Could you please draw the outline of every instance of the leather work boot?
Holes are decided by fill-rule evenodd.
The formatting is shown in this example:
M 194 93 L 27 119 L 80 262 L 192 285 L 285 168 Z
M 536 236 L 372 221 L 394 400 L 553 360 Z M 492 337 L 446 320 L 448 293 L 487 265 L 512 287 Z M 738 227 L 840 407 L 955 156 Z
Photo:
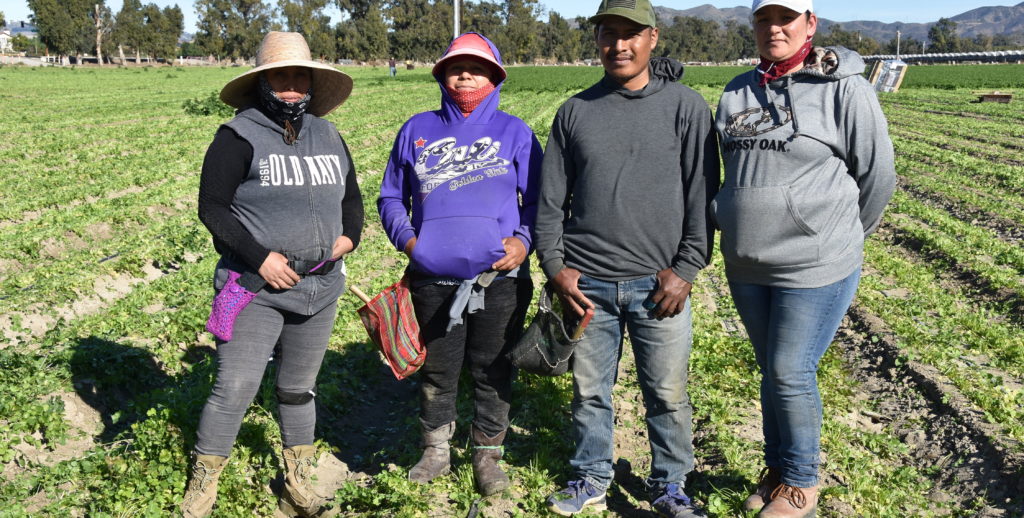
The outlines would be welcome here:
M 428 431 L 424 428 L 422 434 L 422 442 L 423 452 L 421 458 L 410 471 L 408 477 L 410 481 L 425 484 L 437 477 L 449 473 L 450 469 L 450 447 L 449 442 L 454 434 L 456 423 L 452 422 L 436 429 Z
M 758 511 L 766 505 L 770 500 L 770 496 L 772 492 L 781 482 L 781 470 L 776 467 L 768 466 L 763 468 L 759 476 L 756 490 L 743 502 L 743 509 L 749 511 Z
M 209 516 L 215 503 L 219 477 L 227 459 L 226 457 L 193 453 L 188 485 L 180 509 L 184 518 L 201 518 Z
M 338 515 L 338 510 L 327 508 L 328 501 L 314 491 L 312 483 L 316 449 L 314 445 L 300 445 L 290 448 L 284 448 L 283 453 L 285 468 L 284 484 L 279 503 L 279 509 L 286 515 L 293 518 L 297 517 L 306 518 L 324 518 Z
M 781 482 L 769 495 L 769 501 L 757 516 L 761 518 L 814 518 L 816 514 L 816 509 L 818 498 L 818 490 L 820 486 L 816 486 L 808 488 L 798 488 Z
M 507 475 L 498 465 L 503 453 L 502 444 L 506 434 L 505 430 L 493 437 L 488 437 L 485 433 L 473 426 L 471 434 L 473 444 L 472 465 L 475 482 L 480 493 L 486 497 L 500 492 L 510 487 L 510 481 Z

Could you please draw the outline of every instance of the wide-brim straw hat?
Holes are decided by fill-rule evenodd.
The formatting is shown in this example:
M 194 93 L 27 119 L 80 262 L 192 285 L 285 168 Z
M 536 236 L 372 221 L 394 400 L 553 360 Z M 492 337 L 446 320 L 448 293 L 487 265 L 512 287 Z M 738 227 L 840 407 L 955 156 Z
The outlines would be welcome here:
M 264 37 L 257 54 L 255 67 L 228 82 L 220 92 L 220 97 L 223 102 L 235 108 L 243 108 L 258 103 L 257 82 L 260 73 L 270 69 L 294 66 L 311 68 L 312 76 L 311 97 L 307 112 L 321 117 L 331 112 L 345 101 L 352 91 L 353 82 L 350 76 L 331 66 L 312 60 L 309 48 L 301 33 L 272 31 Z

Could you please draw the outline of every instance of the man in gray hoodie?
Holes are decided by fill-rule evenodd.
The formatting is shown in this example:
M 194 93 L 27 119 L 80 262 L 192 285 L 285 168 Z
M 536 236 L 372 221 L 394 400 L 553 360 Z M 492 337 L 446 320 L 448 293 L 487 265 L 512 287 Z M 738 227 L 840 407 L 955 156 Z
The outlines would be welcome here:
M 707 205 L 717 191 L 719 176 L 717 145 L 709 107 L 699 94 L 677 82 L 682 76 L 682 64 L 665 58 L 649 58 L 659 38 L 650 1 L 604 0 L 594 18 L 596 41 L 606 73 L 600 82 L 566 101 L 556 114 L 545 153 L 535 241 L 542 268 L 568 310 L 582 315 L 586 308 L 596 311 L 573 357 L 574 394 L 572 409 L 576 450 L 570 462 L 575 473 L 565 489 L 548 498 L 549 510 L 564 516 L 605 506 L 605 493 L 612 480 L 613 430 L 612 392 L 622 348 L 624 331 L 628 329 L 638 369 L 652 451 L 652 471 L 646 482 L 658 513 L 672 518 L 698 516 L 700 512 L 683 491 L 685 477 L 693 468 L 691 409 L 686 389 L 691 337 L 689 293 L 696 274 L 709 262 L 713 232 L 706 218 Z

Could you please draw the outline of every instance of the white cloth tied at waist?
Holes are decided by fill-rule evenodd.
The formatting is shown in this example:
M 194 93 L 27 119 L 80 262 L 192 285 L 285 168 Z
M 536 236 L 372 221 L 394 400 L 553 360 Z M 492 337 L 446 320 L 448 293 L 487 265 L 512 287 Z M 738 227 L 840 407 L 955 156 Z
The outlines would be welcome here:
M 464 322 L 463 313 L 471 314 L 485 309 L 485 295 L 484 290 L 498 277 L 506 277 L 517 276 L 520 268 L 518 266 L 512 270 L 506 271 L 488 270 L 471 279 L 463 280 L 455 292 L 449 311 L 449 321 L 446 328 L 447 333 L 454 327 Z

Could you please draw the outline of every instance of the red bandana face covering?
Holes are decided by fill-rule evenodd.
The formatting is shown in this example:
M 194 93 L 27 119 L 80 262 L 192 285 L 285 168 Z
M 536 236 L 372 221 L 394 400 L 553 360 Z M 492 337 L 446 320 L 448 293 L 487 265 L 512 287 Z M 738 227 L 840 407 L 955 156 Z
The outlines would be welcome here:
M 813 46 L 810 37 L 795 55 L 783 61 L 773 62 L 762 57 L 760 63 L 756 69 L 760 75 L 759 80 L 759 86 L 764 87 L 770 82 L 782 77 L 804 62 Z
M 486 85 L 475 90 L 460 90 L 446 86 L 446 90 L 455 102 L 465 117 L 468 117 L 476 108 L 490 93 L 494 91 L 495 87 L 492 83 L 488 82 Z

